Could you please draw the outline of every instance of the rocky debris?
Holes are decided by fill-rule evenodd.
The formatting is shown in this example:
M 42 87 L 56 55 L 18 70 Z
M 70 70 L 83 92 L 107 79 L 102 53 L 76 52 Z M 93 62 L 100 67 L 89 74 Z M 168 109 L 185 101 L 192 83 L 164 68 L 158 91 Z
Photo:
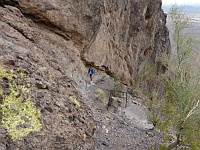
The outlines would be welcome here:
M 131 100 L 129 96 L 129 101 L 128 100 L 127 108 L 124 109 L 124 112 L 127 118 L 131 120 L 132 124 L 137 127 L 145 130 L 152 130 L 154 129 L 154 125 L 150 122 L 148 118 L 147 113 L 148 112 L 144 105 L 142 105 L 137 102 L 136 105 L 134 102 L 136 101 L 140 101 L 136 99 L 135 98 L 133 103 L 132 99 L 134 98 L 131 98 Z
M 153 124 L 149 122 L 145 107 L 142 103 L 143 100 L 132 96 L 128 94 L 127 96 L 128 100 L 127 107 L 126 106 L 126 97 L 111 97 L 112 101 L 108 110 L 107 107 L 109 102 L 109 98 L 110 94 L 109 90 L 112 90 L 114 84 L 112 79 L 108 77 L 105 82 L 102 82 L 101 76 L 96 76 L 95 85 L 92 85 L 87 88 L 87 93 L 83 93 L 83 96 L 86 101 L 85 102 L 90 108 L 93 113 L 95 122 L 96 122 L 97 126 L 94 136 L 95 142 L 95 150 L 116 149 L 123 149 L 132 150 L 130 149 L 137 150 L 135 149 L 142 150 L 146 150 L 149 148 L 158 149 L 160 144 L 162 143 L 161 138 L 161 133 L 155 130 Z M 106 96 L 106 100 L 103 102 L 95 98 L 95 91 L 100 88 L 105 92 Z
M 1 0 L 0 2 L 0 6 L 8 5 L 15 6 L 18 4 L 18 0 Z
M 121 107 L 122 107 L 123 99 L 122 98 L 114 97 L 110 97 L 109 106 L 112 107 L 116 108 Z
M 49 89 L 49 87 L 48 83 L 44 83 L 41 81 L 37 81 L 35 84 L 38 89 Z

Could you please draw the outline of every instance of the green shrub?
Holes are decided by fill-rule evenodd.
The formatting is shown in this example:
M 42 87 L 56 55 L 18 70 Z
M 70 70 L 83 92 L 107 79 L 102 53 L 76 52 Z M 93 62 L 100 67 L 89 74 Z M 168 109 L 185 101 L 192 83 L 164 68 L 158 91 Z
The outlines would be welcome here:
M 160 94 L 158 86 L 153 90 L 155 91 L 150 91 L 150 97 L 147 103 L 150 113 L 149 117 L 154 124 L 156 128 L 162 132 L 162 136 L 165 146 L 161 146 L 160 149 L 179 149 L 183 148 L 192 149 L 200 149 L 200 99 L 199 101 L 200 93 L 200 80 L 198 63 L 196 56 L 199 56 L 194 50 L 195 40 L 190 36 L 185 34 L 185 29 L 189 27 L 189 19 L 181 11 L 181 9 L 177 7 L 173 5 L 169 16 L 173 24 L 174 31 L 173 36 L 173 40 L 175 44 L 173 53 L 160 54 L 157 61 L 161 62 L 167 69 L 165 74 L 160 74 L 156 77 L 160 84 L 164 89 L 162 94 Z M 145 65 L 144 69 L 139 72 L 139 76 L 135 82 L 136 86 L 134 87 L 141 89 L 143 91 L 142 87 L 140 83 L 143 82 L 145 83 L 154 78 L 155 80 L 153 68 L 149 67 L 153 72 L 151 74 L 148 70 Z M 148 96 L 148 94 L 143 94 Z
M 103 104 L 105 102 L 106 98 L 105 92 L 101 89 L 97 89 L 96 92 L 97 97 Z
M 200 81 L 198 63 L 195 59 L 196 54 L 193 48 L 195 43 L 193 38 L 188 36 L 189 35 L 184 34 L 184 30 L 189 27 L 189 19 L 181 11 L 181 9 L 173 5 L 170 14 L 170 18 L 173 23 L 174 31 L 173 36 L 173 40 L 175 43 L 175 50 L 170 55 L 164 54 L 159 59 L 167 68 L 166 74 L 161 75 L 160 80 L 165 88 L 165 93 L 159 103 L 157 99 L 152 100 L 153 105 L 150 107 L 156 108 L 158 113 L 156 115 L 159 125 L 156 127 L 162 130 L 163 136 L 163 140 L 167 143 L 169 143 L 169 138 L 172 142 L 168 145 L 167 149 L 171 149 L 178 148 L 186 146 L 191 149 L 200 149 L 200 133 L 199 135 L 200 123 L 199 125 L 200 119 L 199 117 L 200 113 L 200 102 L 199 98 L 200 94 Z
M 30 100 L 29 88 L 28 90 L 25 85 L 19 85 L 15 84 L 15 82 L 13 78 L 13 71 L 8 72 L 3 68 L 1 66 L 0 71 L 0 79 L 4 78 L 2 77 L 7 77 L 9 80 L 9 88 L 10 92 L 9 94 L 5 94 L 2 92 L 0 93 L 3 98 L 3 100 L 1 104 L 0 105 L 0 109 L 2 114 L 1 119 L 1 126 L 7 130 L 11 139 L 16 140 L 28 135 L 31 132 L 38 131 L 41 129 L 41 125 L 39 121 L 40 113 L 40 111 L 36 109 L 34 105 Z M 24 78 L 24 75 L 20 74 L 18 74 L 20 79 L 20 77 Z M 0 90 L 3 91 L 3 89 Z
M 106 81 L 107 80 L 107 76 L 105 75 L 103 75 L 102 78 L 102 80 Z
M 118 97 L 122 97 L 123 92 L 122 94 L 123 89 L 123 85 L 121 81 L 120 76 L 118 74 L 114 74 L 113 79 L 114 77 L 114 85 L 113 94 L 112 92 L 113 96 Z

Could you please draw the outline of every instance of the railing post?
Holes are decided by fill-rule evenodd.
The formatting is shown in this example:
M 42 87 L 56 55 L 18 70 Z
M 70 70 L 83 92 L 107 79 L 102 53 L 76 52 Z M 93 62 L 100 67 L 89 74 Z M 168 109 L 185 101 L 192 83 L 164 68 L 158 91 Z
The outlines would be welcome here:
M 111 99 L 112 95 L 112 91 L 111 89 L 109 99 L 108 100 L 107 109 L 108 111 L 108 109 L 111 105 L 112 101 Z
M 127 95 L 127 91 L 126 93 L 126 100 L 125 109 L 127 106 L 127 101 L 128 103 Z

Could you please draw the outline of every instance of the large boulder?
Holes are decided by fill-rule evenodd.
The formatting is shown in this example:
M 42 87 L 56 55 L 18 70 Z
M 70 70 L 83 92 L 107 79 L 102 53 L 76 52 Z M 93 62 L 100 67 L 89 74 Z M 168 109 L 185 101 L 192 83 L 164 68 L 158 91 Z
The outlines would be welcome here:
M 100 10 L 101 5 L 101 1 L 97 0 L 77 1 L 79 0 L 35 0 L 19 0 L 19 6 L 22 11 L 26 14 L 30 14 L 38 18 L 42 21 L 49 23 L 62 30 L 66 33 L 65 36 L 80 45 L 85 44 L 93 38 L 93 36 L 98 29 L 101 23 Z

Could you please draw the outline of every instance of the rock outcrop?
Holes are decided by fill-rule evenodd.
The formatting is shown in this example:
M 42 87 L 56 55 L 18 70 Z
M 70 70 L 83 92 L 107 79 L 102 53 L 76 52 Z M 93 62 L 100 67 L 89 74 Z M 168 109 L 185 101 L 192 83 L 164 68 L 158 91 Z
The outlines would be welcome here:
M 115 4 L 110 1 L 105 1 L 101 12 L 102 22 L 98 33 L 95 40 L 91 44 L 88 48 L 85 49 L 83 54 L 87 62 L 94 62 L 94 66 L 102 66 L 106 68 L 112 72 L 120 75 L 127 81 L 132 80 L 137 73 L 140 68 L 140 65 L 145 61 L 155 62 L 155 57 L 158 52 L 167 51 L 169 50 L 169 45 L 168 32 L 165 26 L 166 20 L 165 22 L 166 17 L 161 8 L 161 0 L 146 0 L 138 1 L 126 0 L 124 1 L 117 1 Z
M 47 1 L 43 0 L 35 0 L 31 1 L 27 0 L 19 0 L 19 6 L 24 13 L 30 14 L 45 22 L 50 23 L 62 30 L 64 36 L 70 40 L 73 40 L 79 47 L 82 60 L 87 64 L 93 65 L 110 73 L 119 74 L 125 81 L 130 82 L 137 73 L 140 68 L 140 65 L 145 61 L 150 61 L 156 64 L 155 59 L 157 53 L 165 51 L 165 52 L 169 51 L 169 44 L 168 31 L 165 26 L 166 20 L 166 16 L 161 8 L 161 0 L 144 0 L 140 1 L 136 0 L 113 1 L 105 0 L 89 0 L 85 1 L 63 0 L 58 1 L 56 0 Z
M 92 138 L 95 128 L 95 124 L 91 112 L 83 102 L 82 95 L 78 91 L 76 87 L 84 81 L 80 79 L 84 73 L 88 73 L 85 65 L 91 65 L 110 74 L 119 74 L 125 83 L 130 83 L 142 65 L 146 61 L 150 61 L 157 65 L 159 71 L 161 67 L 155 60 L 158 53 L 164 51 L 169 52 L 169 43 L 168 32 L 165 26 L 166 17 L 161 8 L 161 0 L 123 0 L 119 1 L 107 0 L 30 0 L 0 0 L 0 65 L 7 69 L 17 69 L 23 72 L 27 76 L 27 80 L 31 83 L 31 99 L 42 112 L 41 121 L 43 127 L 41 131 L 37 133 L 31 133 L 25 138 L 18 141 L 14 141 L 10 140 L 5 130 L 0 127 L 0 149 L 22 149 L 94 149 L 94 139 Z M 70 97 L 75 97 L 80 104 L 78 108 L 76 104 Z M 48 88 L 42 88 L 43 83 Z
M 100 13 L 101 1 L 97 0 L 78 1 L 70 0 L 48 0 L 50 1 L 42 0 L 35 0 L 31 1 L 27 0 L 20 0 L 19 2 L 19 6 L 22 11 L 26 14 L 32 15 L 37 18 L 41 21 L 48 23 L 49 23 L 62 30 L 64 35 L 67 39 L 72 40 L 78 45 L 82 46 L 83 47 L 85 45 L 95 37 L 92 36 L 94 36 L 101 24 L 101 18 Z
M 20 10 L 11 6 L 0 7 L 0 66 L 2 66 L 9 71 L 10 69 L 19 70 L 24 73 L 27 78 L 27 82 L 30 82 L 31 99 L 36 105 L 36 106 L 41 112 L 40 122 L 42 123 L 42 130 L 39 132 L 30 134 L 23 139 L 17 141 L 13 141 L 8 138 L 7 133 L 3 128 L 0 128 L 0 149 L 5 150 L 11 150 L 18 149 L 22 150 L 33 149 L 67 149 L 94 149 L 94 141 L 92 137 L 95 127 L 91 112 L 83 102 L 81 94 L 75 89 L 76 83 L 66 74 L 67 70 L 73 72 L 73 68 L 82 68 L 80 57 L 77 49 L 73 45 L 73 44 L 61 36 L 56 34 L 51 27 L 47 29 L 45 25 L 41 24 L 37 25 L 31 20 L 24 17 Z M 71 97 L 74 97 L 80 103 L 80 107 L 78 107 Z M 4 88 L 4 83 L 1 83 L 0 89 Z

